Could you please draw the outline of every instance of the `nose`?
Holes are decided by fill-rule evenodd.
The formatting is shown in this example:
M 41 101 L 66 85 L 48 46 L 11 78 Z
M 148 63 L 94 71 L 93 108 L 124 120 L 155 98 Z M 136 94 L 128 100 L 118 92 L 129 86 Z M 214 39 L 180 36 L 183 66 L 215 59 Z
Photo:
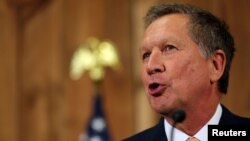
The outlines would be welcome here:
M 161 52 L 152 52 L 147 63 L 147 73 L 150 75 L 157 73 L 160 73 L 165 71 L 164 61 L 161 57 Z

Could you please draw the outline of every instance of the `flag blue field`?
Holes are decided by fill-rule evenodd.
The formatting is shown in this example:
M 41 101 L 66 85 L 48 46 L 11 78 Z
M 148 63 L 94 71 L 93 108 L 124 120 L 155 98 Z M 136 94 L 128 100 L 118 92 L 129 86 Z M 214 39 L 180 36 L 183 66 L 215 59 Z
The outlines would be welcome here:
M 103 110 L 103 104 L 101 95 L 98 93 L 95 95 L 93 109 L 92 114 L 89 121 L 88 120 L 88 125 L 86 131 L 86 133 L 80 136 L 80 141 L 112 141 L 111 139 L 111 135 L 110 135 L 107 122 L 105 118 L 105 114 Z

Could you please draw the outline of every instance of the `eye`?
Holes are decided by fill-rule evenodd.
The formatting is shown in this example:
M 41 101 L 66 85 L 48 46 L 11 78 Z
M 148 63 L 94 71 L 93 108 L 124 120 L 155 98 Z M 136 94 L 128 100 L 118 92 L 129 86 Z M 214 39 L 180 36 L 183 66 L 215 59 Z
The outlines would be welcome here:
M 169 52 L 177 49 L 178 48 L 173 45 L 168 45 L 170 44 L 166 45 L 165 45 L 162 50 L 164 52 Z
M 144 60 L 150 56 L 150 52 L 146 52 L 142 54 L 142 60 Z

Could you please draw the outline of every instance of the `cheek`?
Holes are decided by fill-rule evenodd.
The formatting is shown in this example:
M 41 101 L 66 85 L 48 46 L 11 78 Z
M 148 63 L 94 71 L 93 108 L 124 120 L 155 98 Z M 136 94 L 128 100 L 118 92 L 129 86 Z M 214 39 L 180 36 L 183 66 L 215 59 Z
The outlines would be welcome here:
M 209 73 L 208 66 L 205 60 L 202 60 L 192 63 L 188 69 L 188 72 L 186 73 L 189 73 L 191 81 L 206 80 L 208 80 Z
M 209 85 L 209 75 L 206 63 L 204 60 L 200 60 L 200 61 L 190 59 L 190 60 L 183 61 L 177 65 L 176 65 L 175 69 L 176 69 L 174 76 L 176 78 L 173 78 L 175 87 L 183 93 L 190 91 L 191 92 L 195 92 L 199 93 L 201 89 L 205 89 L 202 87 L 205 87 Z M 173 72 L 175 71 L 173 70 L 172 70 Z M 185 90 L 186 92 L 184 92 Z

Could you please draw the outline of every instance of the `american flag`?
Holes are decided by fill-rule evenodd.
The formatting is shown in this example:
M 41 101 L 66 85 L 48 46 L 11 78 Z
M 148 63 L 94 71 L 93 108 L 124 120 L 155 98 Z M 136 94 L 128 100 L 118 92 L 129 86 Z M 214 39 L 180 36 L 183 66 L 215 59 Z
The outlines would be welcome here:
M 101 96 L 98 91 L 96 95 L 95 94 L 93 109 L 92 114 L 88 123 L 87 130 L 86 128 L 86 133 L 82 133 L 80 136 L 80 137 L 79 141 L 112 141 L 111 138 L 111 136 L 108 129 L 107 122 L 105 118 L 105 115 L 103 109 L 103 105 Z

